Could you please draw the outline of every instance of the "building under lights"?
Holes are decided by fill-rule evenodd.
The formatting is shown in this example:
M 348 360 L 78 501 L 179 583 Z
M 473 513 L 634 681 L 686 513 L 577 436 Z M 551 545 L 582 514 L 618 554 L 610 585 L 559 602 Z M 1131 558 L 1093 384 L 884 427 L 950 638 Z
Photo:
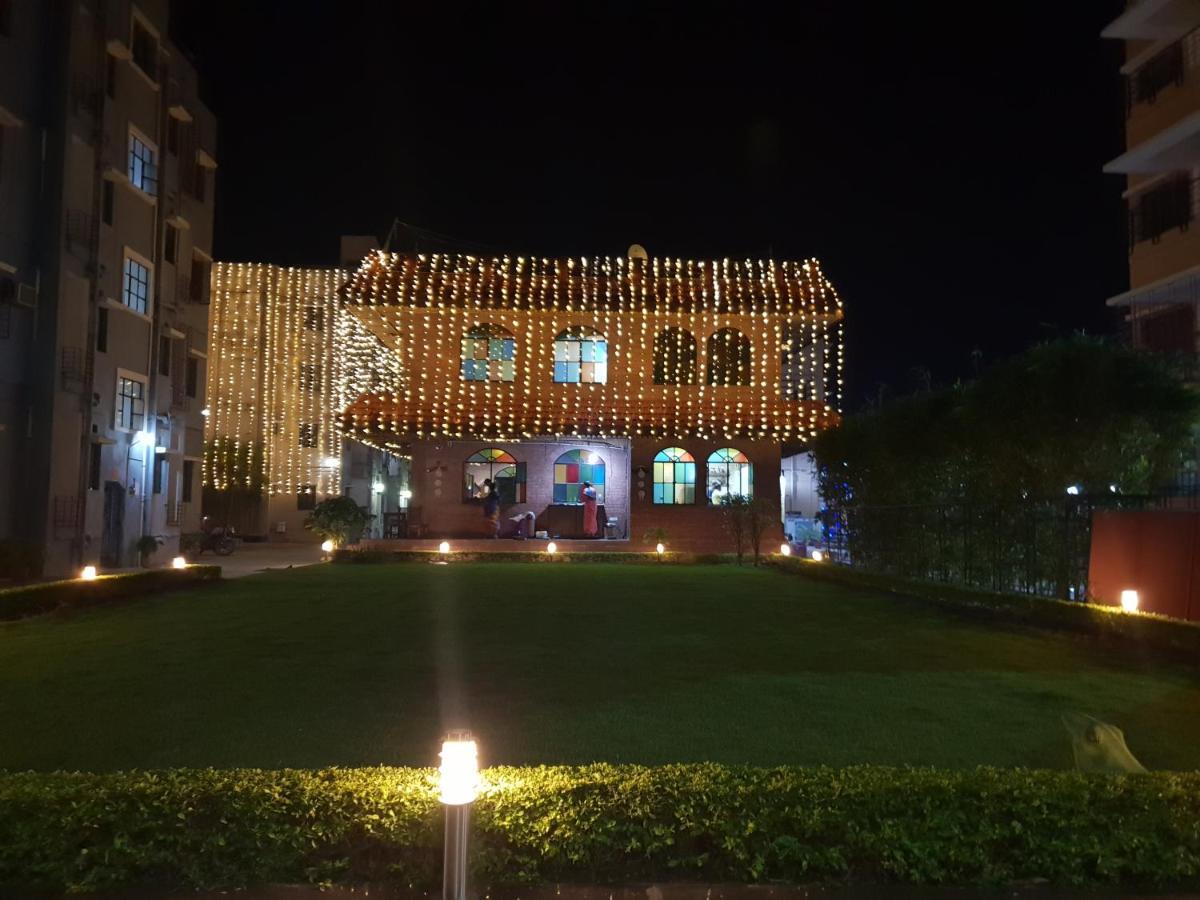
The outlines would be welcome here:
M 276 536 L 295 536 L 309 508 L 325 496 L 347 492 L 371 513 L 370 538 L 465 538 L 486 534 L 480 507 L 483 480 L 495 481 L 503 502 L 503 523 L 529 511 L 552 537 L 582 537 L 579 489 L 585 480 L 597 489 L 608 536 L 641 544 L 647 532 L 662 528 L 674 547 L 726 548 L 717 506 L 729 494 L 751 495 L 781 506 L 782 447 L 802 442 L 838 421 L 842 360 L 840 300 L 816 262 L 650 260 L 636 247 L 628 257 L 559 259 L 369 252 L 356 269 L 309 270 L 230 264 L 214 266 L 206 511 L 242 491 L 263 497 L 240 527 Z
M 182 532 L 199 528 L 204 396 L 217 121 L 199 98 L 196 70 L 167 36 L 168 2 L 11 0 L 0 5 L 0 557 L 9 544 L 43 557 L 46 575 L 63 575 L 90 563 L 105 568 L 138 565 L 137 539 L 154 535 L 163 545 L 155 560 L 170 559 Z

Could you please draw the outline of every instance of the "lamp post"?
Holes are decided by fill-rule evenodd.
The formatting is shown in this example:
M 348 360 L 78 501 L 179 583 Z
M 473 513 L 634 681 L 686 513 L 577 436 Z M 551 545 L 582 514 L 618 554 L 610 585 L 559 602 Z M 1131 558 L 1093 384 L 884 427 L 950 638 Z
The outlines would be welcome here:
M 467 880 L 467 857 L 470 808 L 478 793 L 478 768 L 477 745 L 469 731 L 452 731 L 444 739 L 440 756 L 440 801 L 446 807 L 443 886 L 443 900 L 466 900 Z

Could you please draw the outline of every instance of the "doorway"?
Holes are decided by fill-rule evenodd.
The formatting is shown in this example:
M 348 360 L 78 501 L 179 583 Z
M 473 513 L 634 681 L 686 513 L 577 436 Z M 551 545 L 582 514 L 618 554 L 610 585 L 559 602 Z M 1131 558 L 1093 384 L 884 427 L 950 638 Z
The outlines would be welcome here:
M 102 566 L 116 568 L 121 566 L 121 550 L 123 542 L 123 523 L 125 507 L 125 490 L 121 483 L 114 481 L 105 481 L 104 487 L 103 527 L 101 539 L 100 562 Z

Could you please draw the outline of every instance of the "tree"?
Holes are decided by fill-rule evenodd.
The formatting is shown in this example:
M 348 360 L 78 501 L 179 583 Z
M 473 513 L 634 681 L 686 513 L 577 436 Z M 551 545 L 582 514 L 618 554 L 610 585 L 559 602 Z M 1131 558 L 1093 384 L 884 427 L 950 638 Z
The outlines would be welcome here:
M 777 516 L 777 507 L 766 499 L 760 497 L 749 502 L 747 506 L 747 531 L 754 557 L 755 566 L 759 565 L 761 556 L 761 542 L 763 537 L 773 524 L 778 521 Z
M 312 513 L 305 521 L 305 528 L 333 541 L 339 546 L 347 542 L 352 536 L 357 538 L 369 519 L 369 515 L 350 498 L 346 496 L 338 496 L 329 498 L 317 504 Z
M 720 503 L 722 524 L 733 541 L 738 565 L 742 563 L 749 530 L 749 498 L 743 495 L 727 495 L 723 496 Z

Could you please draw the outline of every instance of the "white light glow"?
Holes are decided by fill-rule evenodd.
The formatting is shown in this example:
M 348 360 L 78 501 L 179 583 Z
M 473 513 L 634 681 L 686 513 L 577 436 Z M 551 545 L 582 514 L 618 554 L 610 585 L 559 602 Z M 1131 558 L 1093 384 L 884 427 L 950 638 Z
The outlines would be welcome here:
M 385 486 L 382 481 L 375 481 L 372 485 L 372 491 L 377 494 L 385 492 Z
M 791 548 L 789 544 L 783 543 L 780 547 L 780 551 L 781 555 L 786 556 L 791 556 Z
M 587 457 L 588 464 L 594 465 L 600 462 L 600 456 L 594 452 L 590 452 Z
M 546 549 L 549 554 L 555 554 L 557 551 L 557 546 L 555 542 L 549 542 Z
M 204 407 L 201 411 L 201 415 L 205 418 L 210 417 L 211 413 L 211 409 L 208 407 Z
M 1072 485 L 1067 487 L 1066 491 L 1068 495 L 1076 496 L 1081 493 L 1081 489 L 1079 485 Z
M 438 550 L 440 554 L 447 555 L 450 551 L 450 544 L 446 541 L 442 541 L 439 545 Z
M 398 498 L 405 500 L 411 499 L 412 495 L 412 490 L 403 489 L 398 492 Z
M 1140 602 L 1139 592 L 1134 589 L 1126 589 L 1121 591 L 1120 600 L 1122 609 L 1127 612 L 1134 612 L 1138 611 Z
M 97 577 L 97 568 L 93 565 L 88 565 L 83 568 L 79 577 L 83 580 L 95 580 Z
M 322 542 L 321 547 L 322 551 L 326 553 L 331 553 L 334 549 L 334 542 L 329 539 Z
M 664 544 L 660 542 L 656 546 L 656 552 L 661 555 L 665 552 L 665 548 Z
M 172 567 L 175 569 L 185 569 L 187 566 L 187 560 L 182 556 L 178 556 L 172 559 Z
M 825 559 L 824 554 L 821 550 L 814 549 L 811 554 L 811 559 L 815 562 L 821 562 Z
M 161 445 L 156 445 L 154 449 L 156 454 L 166 454 L 168 450 L 167 446 Z
M 329 456 L 323 459 L 323 465 L 328 468 L 336 468 L 340 466 L 340 461 L 338 457 Z
M 461 805 L 473 802 L 477 798 L 479 783 L 477 745 L 468 732 L 450 734 L 443 742 L 440 758 L 439 800 L 444 804 L 451 805 Z

